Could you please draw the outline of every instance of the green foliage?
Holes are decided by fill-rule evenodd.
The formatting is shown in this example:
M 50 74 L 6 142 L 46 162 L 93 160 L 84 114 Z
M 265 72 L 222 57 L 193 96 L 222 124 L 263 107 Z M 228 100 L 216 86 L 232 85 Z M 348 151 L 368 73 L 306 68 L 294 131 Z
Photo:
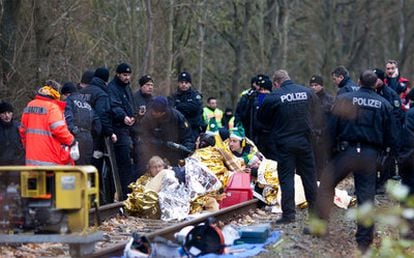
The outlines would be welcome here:
M 371 203 L 367 203 L 347 212 L 347 216 L 351 217 L 366 226 L 370 226 L 375 222 L 377 227 L 386 228 L 394 230 L 397 236 L 380 234 L 381 241 L 378 247 L 374 246 L 367 256 L 374 257 L 414 257 L 414 227 L 413 223 L 414 215 L 414 196 L 408 196 L 409 190 L 406 186 L 394 181 L 390 180 L 389 181 L 386 186 L 387 193 L 395 202 L 400 203 L 400 206 L 394 205 L 387 208 L 377 208 Z

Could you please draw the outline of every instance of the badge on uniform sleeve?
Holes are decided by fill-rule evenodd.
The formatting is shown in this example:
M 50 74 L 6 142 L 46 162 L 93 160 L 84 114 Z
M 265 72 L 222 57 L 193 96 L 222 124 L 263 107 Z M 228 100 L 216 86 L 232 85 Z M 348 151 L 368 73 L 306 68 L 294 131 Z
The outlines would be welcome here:
M 188 122 L 186 120 L 184 123 L 185 128 L 189 128 Z
M 198 94 L 196 97 L 197 100 L 201 100 L 201 95 Z
M 400 108 L 400 104 L 399 100 L 394 100 L 394 106 L 398 108 L 399 106 Z

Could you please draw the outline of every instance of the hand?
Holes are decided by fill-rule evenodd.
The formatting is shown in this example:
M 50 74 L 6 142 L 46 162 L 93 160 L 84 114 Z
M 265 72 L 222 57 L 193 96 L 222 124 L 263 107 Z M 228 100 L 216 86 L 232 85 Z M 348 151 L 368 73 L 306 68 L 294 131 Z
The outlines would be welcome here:
M 125 116 L 124 121 L 125 124 L 129 126 L 132 126 L 135 122 L 135 118 L 133 117 Z
M 116 143 L 117 141 L 117 137 L 114 133 L 111 135 L 111 139 L 113 143 Z

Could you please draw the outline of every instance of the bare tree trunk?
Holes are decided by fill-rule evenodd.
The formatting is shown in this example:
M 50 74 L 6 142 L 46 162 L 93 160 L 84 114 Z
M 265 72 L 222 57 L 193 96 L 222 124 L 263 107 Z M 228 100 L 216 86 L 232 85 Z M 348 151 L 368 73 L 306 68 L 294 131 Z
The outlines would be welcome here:
M 141 75 L 147 74 L 152 68 L 150 64 L 151 62 L 152 45 L 153 31 L 153 15 L 152 11 L 151 0 L 147 0 L 145 1 L 147 20 L 147 42 L 146 49 L 144 55 L 143 65 L 141 71 Z
M 37 64 L 37 85 L 39 85 L 48 77 L 50 73 L 49 68 L 49 58 L 50 50 L 48 46 L 47 47 L 48 35 L 47 37 L 48 32 L 52 30 L 49 26 L 48 19 L 48 14 L 46 10 L 45 11 L 46 6 L 42 4 L 44 2 L 37 0 L 33 0 L 32 5 L 34 9 L 34 30 L 36 45 L 36 59 L 35 63 Z
M 289 0 L 282 0 L 280 1 L 281 7 L 281 16 L 282 36 L 282 40 L 281 67 L 285 69 L 286 69 L 287 65 L 288 45 L 288 36 L 289 28 L 288 24 L 290 11 L 289 10 Z
M 2 18 L 0 22 L 0 39 L 1 77 L 1 92 L 6 96 L 10 93 L 7 91 L 8 87 L 8 83 L 11 79 L 15 69 L 14 66 L 14 58 L 16 42 L 16 38 L 17 26 L 16 17 L 20 7 L 21 1 L 19 0 L 4 0 L 3 5 L 3 9 Z
M 206 20 L 207 12 L 203 11 L 202 17 L 199 17 L 198 25 L 199 33 L 199 40 L 198 38 L 199 44 L 199 49 L 200 47 L 199 54 L 199 76 L 197 84 L 198 84 L 197 87 L 198 91 L 202 92 L 203 75 L 204 71 L 204 63 L 205 33 L 205 24 L 204 24 Z M 203 8 L 204 6 L 205 5 L 200 6 Z
M 174 26 L 173 22 L 174 20 L 174 0 L 170 0 L 169 3 L 170 7 L 169 9 L 168 30 L 168 39 L 167 43 L 168 51 L 168 56 L 166 74 L 165 82 L 166 84 L 165 91 L 165 95 L 170 95 L 172 91 L 171 78 L 172 74 L 172 70 L 174 58 L 173 48 Z

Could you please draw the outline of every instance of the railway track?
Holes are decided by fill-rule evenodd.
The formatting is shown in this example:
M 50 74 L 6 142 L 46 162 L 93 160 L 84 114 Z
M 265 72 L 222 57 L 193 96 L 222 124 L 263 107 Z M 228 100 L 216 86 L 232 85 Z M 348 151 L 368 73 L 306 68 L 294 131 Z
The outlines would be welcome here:
M 209 217 L 213 217 L 222 222 L 227 223 L 244 214 L 246 214 L 251 210 L 257 208 L 258 201 L 256 199 L 225 208 L 213 213 L 207 213 L 186 221 L 167 225 L 169 223 L 159 221 L 138 219 L 145 223 L 151 222 L 160 226 L 160 228 L 152 227 L 136 228 L 129 228 L 133 232 L 137 232 L 141 234 L 145 234 L 150 240 L 158 236 L 171 240 L 173 240 L 174 234 L 186 226 L 196 225 L 204 221 Z M 115 244 L 109 245 L 101 248 L 98 246 L 95 252 L 87 257 L 106 257 L 121 256 L 128 239 L 131 235 L 131 233 L 126 235 L 126 239 L 122 240 Z M 104 219 L 109 219 L 117 214 L 122 206 L 122 204 L 117 203 L 114 204 L 103 206 L 99 208 L 99 212 Z M 95 210 L 90 210 L 90 216 L 95 217 Z

